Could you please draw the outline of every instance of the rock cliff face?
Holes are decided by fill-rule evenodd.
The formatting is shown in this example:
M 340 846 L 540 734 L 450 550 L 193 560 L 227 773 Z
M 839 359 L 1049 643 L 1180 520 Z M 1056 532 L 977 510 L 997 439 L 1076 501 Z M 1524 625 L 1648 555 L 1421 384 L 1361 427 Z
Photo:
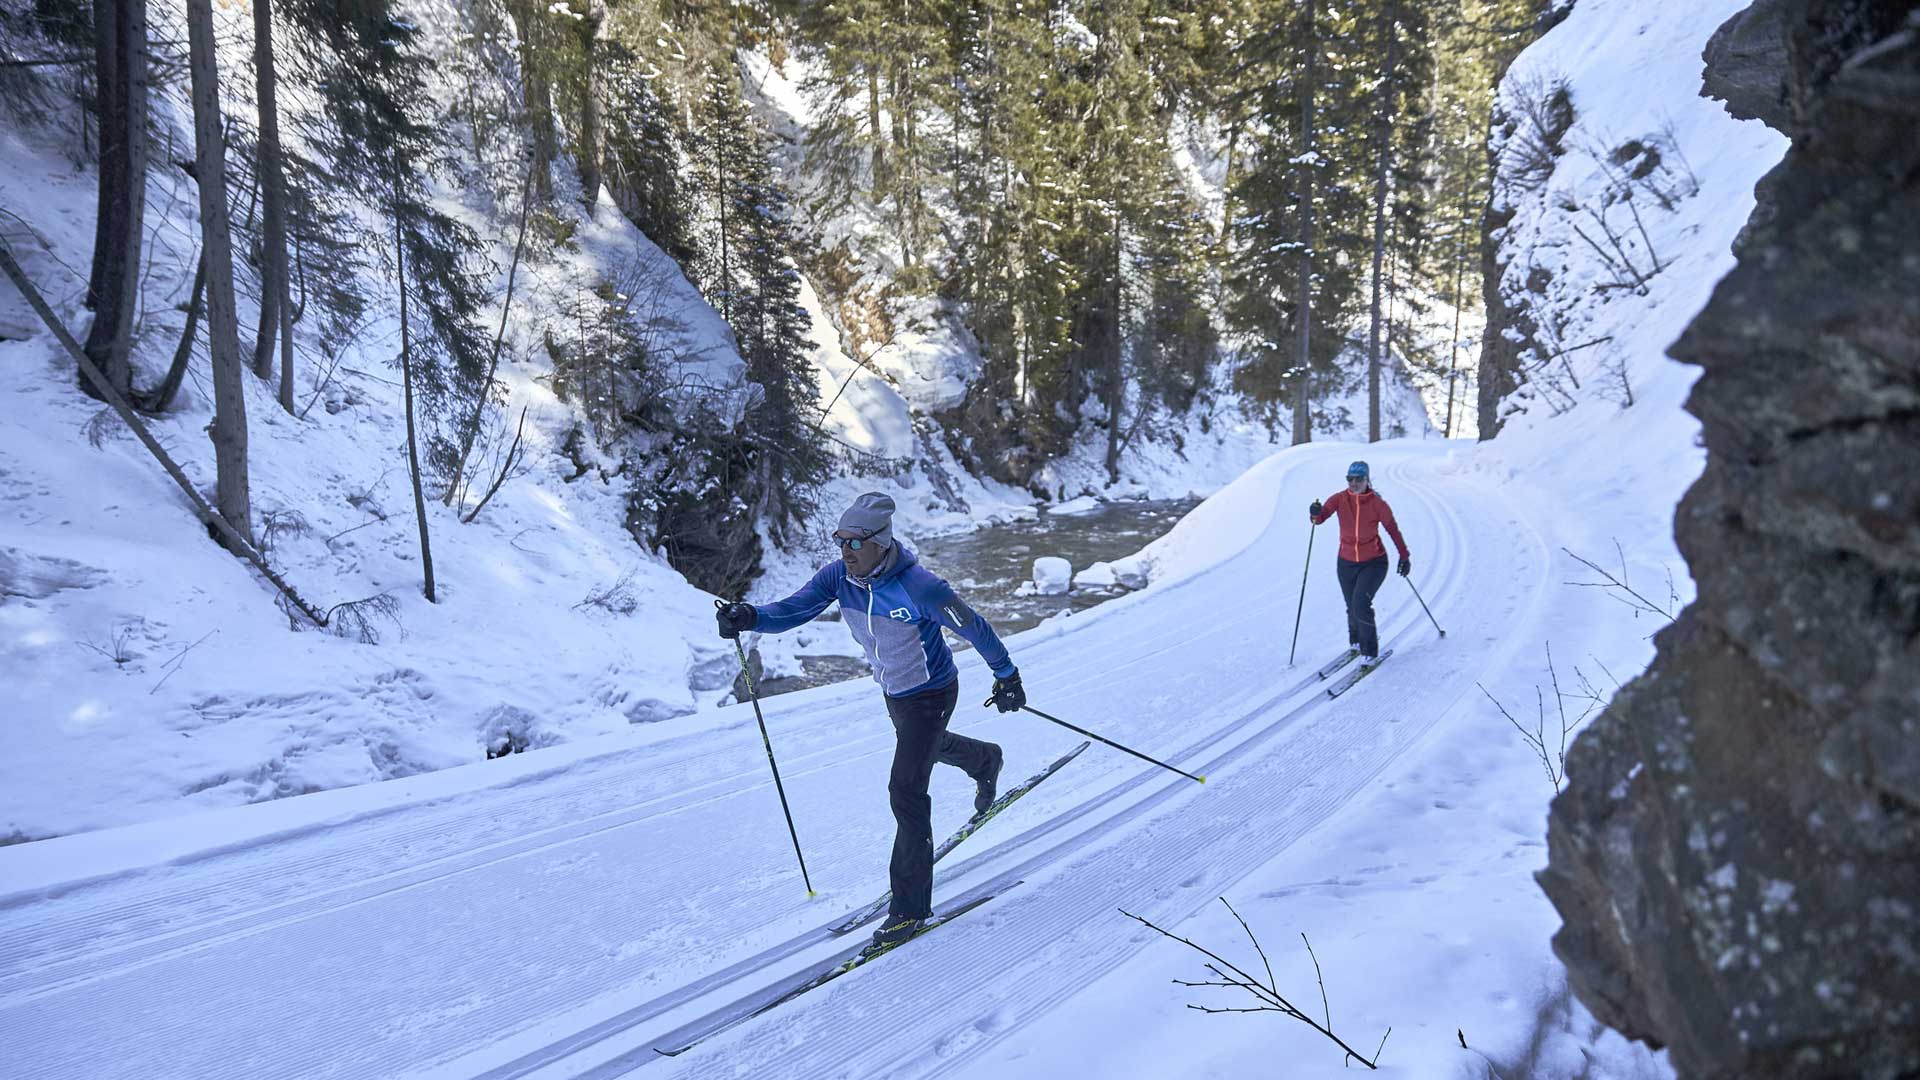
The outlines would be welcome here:
M 1503 266 L 1498 232 L 1511 223 L 1515 211 L 1501 205 L 1497 190 L 1502 183 L 1501 147 L 1516 122 L 1496 100 L 1489 131 L 1489 171 L 1494 178 L 1482 216 L 1480 240 L 1482 297 L 1486 315 L 1477 372 L 1477 411 L 1479 440 L 1493 439 L 1505 421 L 1499 406 L 1520 386 L 1521 356 L 1540 350 L 1536 335 L 1539 329 L 1528 301 L 1511 298 L 1502 292 Z M 1545 5 L 1531 30 L 1531 38 L 1537 39 L 1566 19 L 1573 9 L 1573 0 Z M 1526 284 L 1533 296 L 1545 293 L 1545 271 L 1538 271 Z M 1496 84 L 1505 78 L 1506 69 L 1503 65 Z M 1552 138 L 1564 136 L 1564 126 Z M 1571 111 L 1565 117 L 1571 124 Z
M 1709 464 L 1677 510 L 1676 538 L 1698 585 L 1698 600 L 1658 638 L 1658 658 L 1577 741 L 1568 758 L 1569 787 L 1553 804 L 1543 885 L 1566 922 L 1554 943 L 1581 998 L 1607 1025 L 1670 1050 L 1683 1077 L 1920 1076 L 1920 3 L 1883 0 L 1766 0 L 1729 23 L 1708 47 L 1708 85 L 1792 136 L 1793 149 L 1761 185 L 1759 207 L 1737 246 L 1739 263 L 1671 352 L 1704 370 L 1687 406 L 1701 420 Z

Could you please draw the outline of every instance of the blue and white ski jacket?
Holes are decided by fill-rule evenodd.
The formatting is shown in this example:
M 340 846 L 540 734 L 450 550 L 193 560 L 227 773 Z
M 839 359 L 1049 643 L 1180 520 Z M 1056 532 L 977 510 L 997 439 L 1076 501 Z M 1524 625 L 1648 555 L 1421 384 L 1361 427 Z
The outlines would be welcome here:
M 990 624 L 958 598 L 948 583 L 921 566 L 912 551 L 897 543 L 896 552 L 870 580 L 853 578 L 839 559 L 821 568 L 806 585 L 782 602 L 754 606 L 759 616 L 754 630 L 776 634 L 809 622 L 837 599 L 848 630 L 865 651 L 876 680 L 889 698 L 947 686 L 958 674 L 952 654 L 941 633 L 944 626 L 973 644 L 997 678 L 1012 676 L 1016 667 Z

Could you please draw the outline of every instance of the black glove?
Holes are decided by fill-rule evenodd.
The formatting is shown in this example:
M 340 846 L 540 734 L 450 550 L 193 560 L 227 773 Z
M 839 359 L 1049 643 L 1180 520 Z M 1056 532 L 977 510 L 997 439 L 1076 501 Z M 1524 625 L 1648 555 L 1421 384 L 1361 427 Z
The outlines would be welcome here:
M 1317 499 L 1310 504 L 1310 517 L 1316 524 L 1320 519 L 1323 509 L 1322 503 Z
M 752 630 L 757 624 L 759 614 L 753 605 L 738 602 L 718 605 L 716 611 L 719 636 L 731 639 L 737 638 L 742 631 Z
M 1410 556 L 1404 555 L 1399 560 L 1397 569 L 1399 574 L 1404 577 L 1410 575 L 1411 563 Z
M 1015 712 L 1024 707 L 1027 700 L 1018 670 L 1006 678 L 995 678 L 992 696 L 982 705 L 996 705 L 1001 713 Z

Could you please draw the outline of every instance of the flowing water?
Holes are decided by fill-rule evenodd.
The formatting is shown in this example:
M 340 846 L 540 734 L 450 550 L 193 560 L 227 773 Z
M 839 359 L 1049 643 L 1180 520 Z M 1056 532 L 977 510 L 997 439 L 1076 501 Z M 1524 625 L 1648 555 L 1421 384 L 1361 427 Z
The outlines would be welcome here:
M 1198 499 L 1104 503 L 1088 514 L 1056 515 L 1042 511 L 1037 519 L 988 526 L 969 532 L 909 541 L 923 565 L 949 582 L 961 598 L 987 618 L 1002 638 L 1026 629 L 1065 610 L 1084 610 L 1123 593 L 1119 591 L 1078 590 L 1060 595 L 1021 594 L 1021 585 L 1031 580 L 1034 560 L 1050 555 L 1067 559 L 1077 573 L 1094 563 L 1127 557 L 1166 533 L 1200 501 Z M 868 675 L 868 667 L 862 658 L 839 656 L 802 656 L 804 676 L 765 679 L 761 691 L 769 695 Z M 947 640 L 957 648 L 970 648 L 950 634 Z

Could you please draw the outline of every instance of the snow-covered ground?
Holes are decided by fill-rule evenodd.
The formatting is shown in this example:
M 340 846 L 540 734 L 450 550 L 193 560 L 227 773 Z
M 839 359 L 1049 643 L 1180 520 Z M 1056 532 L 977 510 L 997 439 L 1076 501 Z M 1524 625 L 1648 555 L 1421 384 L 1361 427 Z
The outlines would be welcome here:
M 365 447 L 394 442 L 378 366 L 351 386 L 381 407 L 273 423 L 264 394 L 249 401 L 276 464 L 256 472 L 256 499 L 306 505 L 312 534 L 287 540 L 293 575 L 323 565 L 404 597 L 405 640 L 374 647 L 285 632 L 254 582 L 179 523 L 153 524 L 173 499 L 125 439 L 90 450 L 64 370 L 42 342 L 4 345 L 3 390 L 18 407 L 0 433 L 0 552 L 10 585 L 0 617 L 12 751 L 0 768 L 0 835 L 144 823 L 0 848 L 0 1036 L 9 1075 L 57 1077 L 278 1076 L 1137 1076 L 1347 1075 L 1339 1048 L 1301 1023 L 1268 1014 L 1205 1015 L 1184 1005 L 1247 1006 L 1232 990 L 1173 986 L 1208 979 L 1200 954 L 1128 920 L 1124 908 L 1253 970 L 1261 960 L 1217 897 L 1226 896 L 1259 937 L 1279 990 L 1310 1015 L 1322 1016 L 1311 941 L 1334 1031 L 1380 1061 L 1387 1076 L 1446 1078 L 1508 1076 L 1664 1076 L 1664 1063 L 1599 1032 L 1565 998 L 1548 942 L 1556 917 L 1536 887 L 1559 724 L 1555 679 L 1572 718 L 1645 666 L 1661 616 L 1633 610 L 1567 552 L 1589 557 L 1665 606 L 1692 593 L 1671 537 L 1672 506 L 1702 465 L 1682 402 L 1693 375 L 1662 354 L 1732 261 L 1727 250 L 1783 140 L 1696 97 L 1699 45 L 1738 4 L 1585 0 L 1514 68 L 1566 76 L 1583 130 L 1609 144 L 1659 129 L 1689 155 L 1699 190 L 1644 221 L 1664 268 L 1639 291 L 1592 289 L 1606 269 L 1571 232 L 1563 199 L 1598 183 L 1577 154 L 1520 204 L 1503 246 L 1550 265 L 1565 344 L 1608 339 L 1566 357 L 1577 394 L 1558 414 L 1539 399 L 1492 443 L 1313 444 L 1268 456 L 1132 561 L 1149 588 L 1009 640 L 1035 705 L 1207 777 L 1204 787 L 1097 745 L 963 846 L 936 876 L 937 903 L 992 888 L 997 898 L 900 952 L 670 1060 L 652 1052 L 847 948 L 822 928 L 885 886 L 891 729 L 866 681 L 781 696 L 766 711 L 817 899 L 802 887 L 751 709 L 733 704 L 632 726 L 627 710 L 730 660 L 706 634 L 706 600 L 620 538 L 617 492 L 537 476 L 510 489 L 473 528 L 437 521 L 448 594 L 436 608 L 414 599 L 405 512 L 329 542 L 318 539 L 374 518 L 350 493 L 405 511 L 399 483 Z M 1367 458 L 1408 535 L 1418 584 L 1444 638 L 1397 576 L 1379 595 L 1388 663 L 1340 700 L 1325 698 L 1311 670 L 1345 641 L 1328 537 L 1300 520 L 1355 456 Z M 508 696 L 573 721 L 566 746 L 255 805 L 240 805 L 288 781 L 326 787 L 378 777 L 378 761 L 469 762 Z M 1006 745 L 1009 776 L 1027 773 L 1080 740 L 1031 716 L 1001 717 L 970 705 L 987 675 L 964 653 L 958 730 Z M 35 223 L 70 265 L 86 247 L 86 184 L 76 179 Z M 571 610 L 579 591 L 636 568 L 637 616 Z M 893 444 L 905 425 L 875 387 L 848 436 Z M 934 783 L 937 834 L 963 819 L 971 785 L 947 768 Z M 7 185 L 52 174 L 40 154 L 3 132 Z M 1488 696 L 1530 727 L 1544 705 L 1548 758 L 1536 757 Z M 169 444 L 200 448 L 201 410 L 162 425 Z M 125 664 L 82 647 L 92 625 L 107 651 L 136 615 Z M 1296 665 L 1286 663 L 1303 567 L 1308 570 Z M 1632 407 L 1596 392 L 1624 373 Z
M 1112 1075 L 1166 1075 L 1143 1065 L 1195 1032 L 1166 971 L 1199 972 L 1190 957 L 1123 918 L 1120 907 L 1239 954 L 1206 906 L 1227 893 L 1292 973 L 1292 935 L 1306 930 L 1326 967 L 1339 1030 L 1370 1041 L 1392 1023 L 1387 1062 L 1402 1075 L 1442 1075 L 1456 1027 L 1496 1049 L 1522 1038 L 1545 963 L 1546 907 L 1530 883 L 1549 784 L 1473 687 L 1529 662 L 1564 601 L 1550 518 L 1502 485 L 1455 467 L 1471 448 L 1405 441 L 1366 449 L 1405 528 L 1444 641 L 1397 579 L 1381 594 L 1382 629 L 1396 656 L 1341 700 L 1327 699 L 1310 670 L 1346 640 L 1323 529 L 1295 668 L 1285 663 L 1310 499 L 1327 495 L 1356 448 L 1336 443 L 1286 450 L 1240 479 L 1160 542 L 1149 589 L 1009 641 L 1037 705 L 1207 777 L 1204 787 L 1097 746 L 971 841 L 937 879 L 940 898 L 1020 880 L 996 901 L 881 963 L 668 1063 L 651 1052 L 688 1024 L 844 948 L 817 928 L 883 887 L 889 820 L 883 785 L 892 739 L 870 687 L 858 683 L 786 695 L 767 710 L 818 900 L 802 889 L 749 709 L 673 720 L 512 761 L 0 850 L 1 1019 L 14 1059 L 35 1076 L 332 1070 L 336 1075 L 616 1075 L 639 1066 L 676 1075 L 822 1075 L 1029 1074 L 1031 1057 L 1111 1054 Z M 1280 1044 L 1310 1072 L 1339 1058 L 1268 1018 L 1212 1018 L 1214 1036 L 1182 1051 L 1184 1065 L 1241 1063 Z M 1012 772 L 1029 771 L 1079 740 L 1040 721 L 962 709 L 956 728 L 1006 744 Z M 944 769 L 935 784 L 938 832 L 965 815 L 967 782 Z M 1569 650 L 1600 649 L 1622 669 L 1617 637 L 1569 632 Z M 986 680 L 969 654 L 961 678 L 978 689 Z

